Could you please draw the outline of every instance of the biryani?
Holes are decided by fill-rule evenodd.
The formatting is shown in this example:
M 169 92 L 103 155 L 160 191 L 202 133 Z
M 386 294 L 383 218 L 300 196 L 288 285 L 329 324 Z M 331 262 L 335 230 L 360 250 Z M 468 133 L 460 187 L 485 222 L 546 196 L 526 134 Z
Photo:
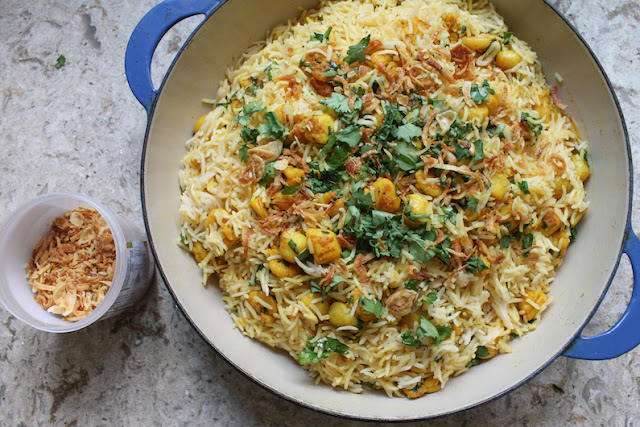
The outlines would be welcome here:
M 251 46 L 220 86 L 212 111 L 197 121 L 179 172 L 181 229 L 178 244 L 192 253 L 203 274 L 203 285 L 215 276 L 229 313 L 242 334 L 290 354 L 319 382 L 360 394 L 364 389 L 382 389 L 387 395 L 414 398 L 440 390 L 449 379 L 499 354 L 511 352 L 510 341 L 535 328 L 551 300 L 548 291 L 578 223 L 588 207 L 583 184 L 590 174 L 585 143 L 554 88 L 547 85 L 535 53 L 511 32 L 489 2 L 343 0 L 321 2 L 317 10 L 303 12 L 299 20 L 273 29 L 264 42 Z

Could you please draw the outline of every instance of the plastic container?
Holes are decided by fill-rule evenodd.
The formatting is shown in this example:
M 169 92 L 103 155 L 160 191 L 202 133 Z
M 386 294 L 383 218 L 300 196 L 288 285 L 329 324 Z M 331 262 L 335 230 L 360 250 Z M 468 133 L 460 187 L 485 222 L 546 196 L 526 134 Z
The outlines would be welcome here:
M 39 330 L 58 333 L 70 332 L 84 328 L 97 321 L 119 314 L 136 303 L 146 290 L 154 271 L 154 263 L 147 244 L 146 235 L 111 212 L 107 208 L 90 198 L 80 194 L 67 192 L 60 192 L 40 196 L 28 202 L 12 214 L 0 230 L 0 300 L 6 309 L 19 320 Z M 26 266 L 31 258 L 32 252 L 40 240 L 50 228 L 54 219 L 80 206 L 97 210 L 107 222 L 113 236 L 116 249 L 116 261 L 113 281 L 103 301 L 86 317 L 77 321 L 66 321 L 59 315 L 47 312 L 34 299 L 34 295 L 27 279 Z

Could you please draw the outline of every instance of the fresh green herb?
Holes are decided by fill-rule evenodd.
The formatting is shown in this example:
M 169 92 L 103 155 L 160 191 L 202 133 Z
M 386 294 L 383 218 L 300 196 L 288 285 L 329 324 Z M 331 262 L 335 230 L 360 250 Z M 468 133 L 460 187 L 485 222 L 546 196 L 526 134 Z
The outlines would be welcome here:
M 296 243 L 292 240 L 291 239 L 287 242 L 289 247 L 293 250 L 296 255 L 298 254 L 298 249 Z
M 412 139 L 417 138 L 422 136 L 423 130 L 419 127 L 412 123 L 407 123 L 397 128 L 394 136 L 409 143 L 410 143 Z
M 437 292 L 429 292 L 423 299 L 423 300 L 426 304 L 430 305 L 434 304 L 438 297 L 438 296 Z
M 489 351 L 486 347 L 482 346 L 478 346 L 476 352 L 476 357 L 481 358 L 485 358 L 489 356 Z
M 466 367 L 469 368 L 482 364 L 482 360 L 480 359 L 475 358 L 471 360 L 466 364 Z
M 499 123 L 495 125 L 488 125 L 487 128 L 487 132 L 490 136 L 494 136 L 498 135 L 503 138 L 505 137 L 504 134 L 504 130 L 506 126 L 506 125 L 502 123 Z
M 512 340 L 520 337 L 519 336 L 516 332 L 515 332 L 511 332 L 509 335 Z
M 240 149 L 239 147 L 238 154 L 240 159 L 243 163 L 247 163 L 249 159 L 249 152 L 248 154 L 249 147 L 245 144 L 241 144 Z
M 284 135 L 284 127 L 279 121 L 275 113 L 273 112 L 267 112 L 263 115 L 267 122 L 263 124 L 259 125 L 258 130 L 269 138 L 276 140 L 277 139 L 282 140 Z
M 548 227 L 548 225 L 546 221 L 543 221 L 541 226 L 542 228 L 543 229 L 549 228 Z
M 521 119 L 526 122 L 526 123 L 532 132 L 537 136 L 541 135 L 542 129 L 542 124 L 536 122 L 534 118 L 532 118 L 530 114 L 526 112 L 522 112 L 521 115 Z
M 229 97 L 225 97 L 225 101 L 223 102 L 219 102 L 215 104 L 216 107 L 221 106 L 226 108 L 229 105 L 235 100 L 237 95 L 238 91 L 236 91 Z
M 477 212 L 477 208 L 478 200 L 474 198 L 470 197 L 467 197 L 466 199 L 467 203 L 467 207 L 471 210 L 471 212 L 475 213 Z
M 495 94 L 495 90 L 493 90 L 487 80 L 485 79 L 482 84 L 482 87 L 475 83 L 471 85 L 470 94 L 471 98 L 476 104 L 480 104 L 489 99 L 489 94 Z
M 467 158 L 471 158 L 470 150 L 469 149 L 462 146 L 456 142 L 455 145 L 455 155 L 458 161 L 460 161 Z
M 411 143 L 402 141 L 397 144 L 395 148 L 397 165 L 401 170 L 406 171 L 413 171 L 418 169 L 423 166 L 423 163 L 418 156 L 416 147 Z
M 510 247 L 510 243 L 512 238 L 510 235 L 506 235 L 501 238 L 500 239 L 500 244 L 501 248 L 505 249 Z
M 445 110 L 445 106 L 444 104 L 445 100 L 428 98 L 428 103 L 432 105 L 441 111 L 443 111 Z
M 564 389 L 559 386 L 555 384 L 552 384 L 552 387 L 554 391 L 560 394 L 565 394 L 565 393 Z
M 362 139 L 362 134 L 360 128 L 354 125 L 350 125 L 336 134 L 336 138 L 338 141 L 346 143 L 349 147 L 353 147 L 357 146 Z
M 240 134 L 240 135 L 244 142 L 249 143 L 251 143 L 255 144 L 259 135 L 259 131 L 256 129 L 254 129 L 246 126 L 241 129 Z
M 475 274 L 475 273 L 479 273 L 483 270 L 488 268 L 487 266 L 481 258 L 475 255 L 472 255 L 467 262 L 467 266 L 465 270 L 467 272 Z
M 417 287 L 418 281 L 415 279 L 410 279 L 404 282 L 404 286 L 405 288 L 410 290 L 417 291 L 418 289 L 418 285 Z
M 335 274 L 332 282 L 325 286 L 320 285 L 317 281 L 311 280 L 310 283 L 311 291 L 314 292 L 321 293 L 323 302 L 327 296 L 334 286 L 342 282 L 348 281 L 341 276 L 337 274 Z
M 329 36 L 332 30 L 332 26 L 329 26 L 325 33 L 319 33 L 313 32 L 315 33 L 311 36 L 310 41 L 317 41 L 321 43 L 326 40 L 327 41 L 329 41 Z
M 460 34 L 465 34 L 467 30 L 467 26 L 465 25 L 463 25 L 460 31 Z
M 271 60 L 265 69 L 265 71 L 268 81 L 271 81 L 273 78 L 272 73 L 272 69 L 273 65 L 277 65 L 277 63 Z
M 65 56 L 61 54 L 62 55 L 59 55 L 56 61 L 55 68 L 58 69 L 62 68 L 65 64 L 66 62 L 66 60 Z
M 475 153 L 473 161 L 476 162 L 484 159 L 483 142 L 481 139 L 479 139 L 473 142 L 474 146 L 474 149 Z
M 307 248 L 306 248 L 296 255 L 296 258 L 303 262 L 307 260 L 311 254 Z
M 417 330 L 413 331 L 407 330 L 401 337 L 403 344 L 410 346 L 418 347 L 423 345 L 422 339 L 426 337 L 433 339 L 430 345 L 437 345 L 441 343 L 454 331 L 452 327 L 443 325 L 436 327 L 423 315 L 420 316 L 420 325 Z
M 363 38 L 355 45 L 353 45 L 348 48 L 347 55 L 344 60 L 349 64 L 356 62 L 364 63 L 366 58 L 365 55 L 365 49 L 369 44 L 372 35 L 368 35 Z
M 261 101 L 257 101 L 244 104 L 242 114 L 236 115 L 235 119 L 240 125 L 247 126 L 250 122 L 252 115 L 257 112 L 262 112 L 266 110 Z
M 588 149 L 585 149 L 582 155 L 582 156 L 585 161 L 588 167 L 589 166 L 590 168 L 590 164 L 588 159 L 589 151 Z
M 530 194 L 529 186 L 527 181 L 523 180 L 518 183 L 520 190 L 525 194 Z
M 180 242 L 182 245 L 186 245 L 186 235 L 184 230 L 182 230 L 180 234 Z
M 317 363 L 329 357 L 331 352 L 335 352 L 341 354 L 347 354 L 349 347 L 336 339 L 328 337 L 324 337 L 314 341 L 309 338 L 305 347 L 298 355 L 298 363 L 302 365 L 307 364 L 312 364 Z
M 503 32 L 502 36 L 503 40 L 503 44 L 506 45 L 510 43 L 511 42 L 512 32 Z
M 360 305 L 364 311 L 366 311 L 376 316 L 377 319 L 381 319 L 380 318 L 384 312 L 384 306 L 380 300 L 374 299 L 369 299 L 363 296 L 359 300 Z
M 524 250 L 532 247 L 534 239 L 534 235 L 531 233 L 527 233 L 523 235 L 522 242 L 522 249 Z
M 302 187 L 302 183 L 298 185 L 293 187 L 285 186 L 281 191 L 282 195 L 286 195 L 285 196 L 294 194 L 295 193 Z
M 349 106 L 349 98 L 342 94 L 336 92 L 332 92 L 331 96 L 320 101 L 322 103 L 333 109 L 338 116 L 353 117 L 354 112 Z
M 273 162 L 272 162 L 265 164 L 265 171 L 262 177 L 258 182 L 260 184 L 266 187 L 267 186 L 271 184 L 275 178 L 276 172 Z
M 344 249 L 341 253 L 341 258 L 344 259 L 348 258 L 351 255 L 352 251 L 348 249 Z
M 576 239 L 577 235 L 577 231 L 575 227 L 574 227 L 570 229 L 570 241 L 574 241 Z

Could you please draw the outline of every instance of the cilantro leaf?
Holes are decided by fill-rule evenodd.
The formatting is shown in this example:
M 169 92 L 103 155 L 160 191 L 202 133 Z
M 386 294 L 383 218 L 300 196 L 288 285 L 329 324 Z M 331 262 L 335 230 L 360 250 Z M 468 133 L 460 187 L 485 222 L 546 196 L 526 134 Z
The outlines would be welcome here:
M 522 249 L 524 250 L 532 247 L 534 239 L 534 235 L 531 233 L 527 233 L 523 235 L 522 240 Z M 525 252 L 525 256 L 529 255 Z
M 270 162 L 265 165 L 265 170 L 262 178 L 257 182 L 265 187 L 271 184 L 275 178 L 276 172 L 274 165 L 274 162 Z
M 498 135 L 503 138 L 505 137 L 504 134 L 504 130 L 506 126 L 506 125 L 502 123 L 499 123 L 495 125 L 489 124 L 491 125 L 488 125 L 486 130 L 487 132 L 490 136 L 494 136 Z
M 466 198 L 467 206 L 471 211 L 471 212 L 475 213 L 477 212 L 477 208 L 478 200 L 474 198 L 470 197 L 468 197 Z
M 290 239 L 287 243 L 289 247 L 293 250 L 296 255 L 298 254 L 298 248 L 296 244 L 293 240 Z
M 348 48 L 347 55 L 344 60 L 349 64 L 356 62 L 364 63 L 366 58 L 364 50 L 369 44 L 372 35 L 368 35 L 363 38 L 355 45 L 353 45 Z
M 535 135 L 535 136 L 539 136 L 541 134 L 542 130 L 542 124 L 540 123 L 536 123 L 536 119 L 532 118 L 530 114 L 526 112 L 522 112 L 521 115 L 521 119 L 527 124 L 530 129 Z
M 251 143 L 255 144 L 258 136 L 259 136 L 259 131 L 256 129 L 250 128 L 246 126 L 241 129 L 240 134 L 240 135 L 244 142 Z
M 474 162 L 479 161 L 484 159 L 483 140 L 479 139 L 473 142 L 475 151 Z
M 240 159 L 243 163 L 247 163 L 249 159 L 249 155 L 248 153 L 249 147 L 245 144 L 241 144 L 240 149 L 239 147 L 238 154 Z
M 486 79 L 482 82 L 482 87 L 475 83 L 471 85 L 470 95 L 472 99 L 476 104 L 480 104 L 489 99 L 489 94 L 495 94 L 495 90 L 493 90 Z
M 467 263 L 468 264 L 465 270 L 466 271 L 473 274 L 478 273 L 485 269 L 488 269 L 487 265 L 484 262 L 481 258 L 475 255 L 474 255 L 469 258 L 469 259 Z
M 489 351 L 486 347 L 482 346 L 478 346 L 476 352 L 476 357 L 481 358 L 485 358 L 489 356 L 490 355 Z
M 342 282 L 346 282 L 347 280 L 341 276 L 336 273 L 332 282 L 325 286 L 320 285 L 319 283 L 313 280 L 310 280 L 310 286 L 312 292 L 321 293 L 323 302 L 327 296 L 334 286 Z
M 257 101 L 244 104 L 242 114 L 237 115 L 234 120 L 240 124 L 244 126 L 248 125 L 253 114 L 257 112 L 261 112 L 266 110 L 261 101 Z
M 268 138 L 282 140 L 284 135 L 284 127 L 279 121 L 275 113 L 273 112 L 265 112 L 264 117 L 268 123 L 261 124 L 258 128 L 259 132 L 267 136 Z
M 354 125 L 351 125 L 346 128 L 341 130 L 336 136 L 336 138 L 338 141 L 346 143 L 350 147 L 356 147 L 361 140 L 361 129 Z
M 510 235 L 506 235 L 501 238 L 500 239 L 500 244 L 501 248 L 505 249 L 510 247 L 510 243 L 512 238 Z
M 320 101 L 321 103 L 326 105 L 334 110 L 334 112 L 340 116 L 347 116 L 352 114 L 353 110 L 349 106 L 349 98 L 342 94 L 336 92 L 332 92 L 331 96 Z
M 65 64 L 66 62 L 66 58 L 63 54 L 59 55 L 56 61 L 55 68 L 58 69 L 62 68 Z
M 298 355 L 298 363 L 302 365 L 307 364 L 312 364 L 317 363 L 329 357 L 331 352 L 334 352 L 342 354 L 346 354 L 350 348 L 336 339 L 328 337 L 324 337 L 314 341 L 309 338 L 305 347 Z
M 299 185 L 292 187 L 287 187 L 289 186 L 284 187 L 281 191 L 282 195 L 291 195 L 297 192 L 302 186 L 302 184 L 299 184 Z
M 384 312 L 384 306 L 380 300 L 374 299 L 369 299 L 363 296 L 359 299 L 360 305 L 364 311 L 366 311 L 376 316 L 377 319 L 381 319 L 380 318 Z
M 407 123 L 395 129 L 394 136 L 397 138 L 405 141 L 409 143 L 413 139 L 422 136 L 423 130 L 419 127 L 412 123 Z
M 265 71 L 268 81 L 271 81 L 273 78 L 272 73 L 272 69 L 273 65 L 277 65 L 277 62 L 271 60 L 265 69 Z
M 326 32 L 324 33 L 318 33 L 314 32 L 310 39 L 310 41 L 317 41 L 321 43 L 326 40 L 327 41 L 329 41 L 329 36 L 332 30 L 332 26 L 329 26 Z
M 395 148 L 397 165 L 401 170 L 406 171 L 412 171 L 418 169 L 422 167 L 423 163 L 420 159 L 416 153 L 418 151 L 412 143 L 402 141 L 397 144 Z
M 415 279 L 410 279 L 404 282 L 404 287 L 407 289 L 417 291 L 418 289 L 417 282 L 419 282 Z
M 445 110 L 445 106 L 444 104 L 445 100 L 428 98 L 430 99 L 428 99 L 429 104 L 433 105 L 433 106 L 441 111 L 443 111 Z
M 470 360 L 466 365 L 467 368 L 471 368 L 471 367 L 479 365 L 483 363 L 481 359 L 473 358 L 475 359 Z
M 426 304 L 431 305 L 437 300 L 438 296 L 439 295 L 435 292 L 429 292 L 423 299 L 423 300 Z
M 441 343 L 454 331 L 452 327 L 443 325 L 436 327 L 422 314 L 420 317 L 420 325 L 416 331 L 406 331 L 401 337 L 402 341 L 405 345 L 418 347 L 422 345 L 422 339 L 426 337 L 432 338 L 431 345 L 437 345 Z
M 506 45 L 510 43 L 511 42 L 511 38 L 513 34 L 512 32 L 504 32 L 502 36 L 503 40 L 503 44 Z
M 527 181 L 523 180 L 518 183 L 520 190 L 525 194 L 530 194 L 529 186 Z

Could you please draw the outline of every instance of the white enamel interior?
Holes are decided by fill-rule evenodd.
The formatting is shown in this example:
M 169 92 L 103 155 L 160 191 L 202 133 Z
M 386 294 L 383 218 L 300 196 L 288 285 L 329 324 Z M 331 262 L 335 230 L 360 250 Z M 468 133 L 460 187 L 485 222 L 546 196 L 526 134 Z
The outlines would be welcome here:
M 190 137 L 194 121 L 209 109 L 199 100 L 215 97 L 217 86 L 225 71 L 253 41 L 263 39 L 267 30 L 297 15 L 299 6 L 310 7 L 317 3 L 312 0 L 291 1 L 287 0 L 231 0 L 222 6 L 197 32 L 175 62 L 165 81 L 149 126 L 145 152 L 143 190 L 147 225 L 160 268 L 180 306 L 197 329 L 224 357 L 262 385 L 304 405 L 335 414 L 368 419 L 404 420 L 430 417 L 461 410 L 492 398 L 517 385 L 534 374 L 560 353 L 589 317 L 603 295 L 617 262 L 623 239 L 629 203 L 629 155 L 622 123 L 613 97 L 599 68 L 579 39 L 561 18 L 541 0 L 495 1 L 496 7 L 517 36 L 529 42 L 542 61 L 547 76 L 553 77 L 556 71 L 565 78 L 560 93 L 592 147 L 592 175 L 587 186 L 590 209 L 580 226 L 578 239 L 570 248 L 551 291 L 554 301 L 537 330 L 514 342 L 512 354 L 500 356 L 447 383 L 446 388 L 440 392 L 418 400 L 390 399 L 381 394 L 366 393 L 359 395 L 334 390 L 327 386 L 314 386 L 306 372 L 287 356 L 249 339 L 233 328 L 216 287 L 203 288 L 200 284 L 201 275 L 191 255 L 177 248 L 179 195 L 177 177 L 180 161 L 185 153 L 184 141 Z

